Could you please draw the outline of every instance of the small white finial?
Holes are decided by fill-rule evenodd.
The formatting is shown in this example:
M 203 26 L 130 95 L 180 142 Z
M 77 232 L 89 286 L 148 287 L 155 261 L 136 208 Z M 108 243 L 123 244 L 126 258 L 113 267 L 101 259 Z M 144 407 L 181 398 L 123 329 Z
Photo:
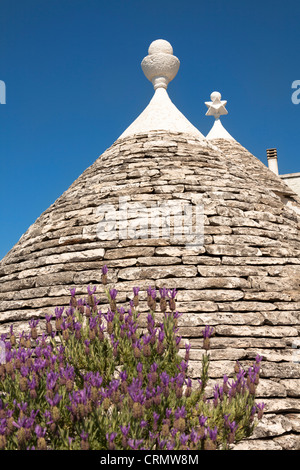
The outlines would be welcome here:
M 213 91 L 210 96 L 211 100 L 210 102 L 205 102 L 206 106 L 208 107 L 208 111 L 206 113 L 207 116 L 214 116 L 215 120 L 214 124 L 212 128 L 206 137 L 206 139 L 210 140 L 219 139 L 234 140 L 232 136 L 228 133 L 221 123 L 220 116 L 228 114 L 228 113 L 225 107 L 227 101 L 221 99 L 221 95 L 218 91 Z
M 149 47 L 148 52 L 149 55 L 144 58 L 141 64 L 144 74 L 153 84 L 155 90 L 158 88 L 167 88 L 169 82 L 174 79 L 179 69 L 180 63 L 179 59 L 173 55 L 173 49 L 170 43 L 166 40 L 158 39 L 160 40 L 153 41 Z
M 212 101 L 208 102 L 204 102 L 208 108 L 208 110 L 206 114 L 208 116 L 214 116 L 216 120 L 217 118 L 218 120 L 221 115 L 225 115 L 229 113 L 227 111 L 225 108 L 226 103 L 227 105 L 227 101 L 223 100 L 221 102 L 221 95 L 219 92 L 215 91 L 215 92 L 211 93 L 210 97 Z

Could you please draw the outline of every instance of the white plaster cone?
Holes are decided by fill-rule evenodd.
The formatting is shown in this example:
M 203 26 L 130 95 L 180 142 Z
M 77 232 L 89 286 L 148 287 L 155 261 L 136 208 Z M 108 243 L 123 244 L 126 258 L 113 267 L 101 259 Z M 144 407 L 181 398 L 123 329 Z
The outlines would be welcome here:
M 206 139 L 197 128 L 191 124 L 188 120 L 171 101 L 166 90 L 169 82 L 175 77 L 178 71 L 180 63 L 177 57 L 173 56 L 173 50 L 171 44 L 164 40 L 160 40 L 153 41 L 148 49 L 149 55 L 144 58 L 141 65 L 146 76 L 153 84 L 155 91 L 154 95 L 149 104 L 137 118 L 122 134 L 119 138 L 148 133 L 152 131 L 162 131 L 184 133 L 192 135 L 202 141 Z
M 206 137 L 207 140 L 219 139 L 234 140 L 235 140 L 228 132 L 224 127 L 221 122 L 220 119 L 216 119 L 212 128 Z
M 178 109 L 172 102 L 165 88 L 158 88 L 155 93 L 149 104 L 133 123 L 128 127 L 120 137 L 122 138 L 137 134 L 146 133 L 150 131 L 158 131 L 162 130 L 164 131 L 184 133 L 190 134 L 202 140 L 205 138 L 198 129 L 191 124 L 188 120 Z

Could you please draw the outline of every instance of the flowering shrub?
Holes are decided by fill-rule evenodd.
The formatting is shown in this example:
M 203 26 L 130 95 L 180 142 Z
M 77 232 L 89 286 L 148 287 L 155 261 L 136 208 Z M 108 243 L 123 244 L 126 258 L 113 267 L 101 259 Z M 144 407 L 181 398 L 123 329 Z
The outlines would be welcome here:
M 191 449 L 229 449 L 231 445 L 250 435 L 257 419 L 263 415 L 263 404 L 255 404 L 255 390 L 259 379 L 260 357 L 256 358 L 254 365 L 246 373 L 237 362 L 234 377 L 231 381 L 225 375 L 222 386 L 216 384 L 212 400 L 207 399 L 205 393 L 208 377 L 210 338 L 214 330 L 207 325 L 203 331 L 202 375 L 196 387 L 192 387 L 192 380 L 187 376 L 190 346 L 186 343 L 184 359 L 179 353 L 181 339 L 178 335 L 177 321 L 180 316 L 176 310 L 176 290 L 160 289 L 159 296 L 155 289 L 149 287 L 147 292 L 148 314 L 143 327 L 139 327 L 139 287 L 133 289 L 133 298 L 128 309 L 116 304 L 117 290 L 107 288 L 107 266 L 102 269 L 102 280 L 109 303 L 108 311 L 104 314 L 98 307 L 99 301 L 95 295 L 95 288 L 88 287 L 87 298 L 83 299 L 77 298 L 75 289 L 71 289 L 71 299 L 69 308 L 56 308 L 53 316 L 46 316 L 46 331 L 39 338 L 37 330 L 39 319 L 29 321 L 30 334 L 22 333 L 17 339 L 11 327 L 10 334 L 1 336 L 6 348 L 6 363 L 0 365 L 0 449 L 73 449 L 110 449 Z M 161 321 L 157 321 L 155 313 L 159 303 Z

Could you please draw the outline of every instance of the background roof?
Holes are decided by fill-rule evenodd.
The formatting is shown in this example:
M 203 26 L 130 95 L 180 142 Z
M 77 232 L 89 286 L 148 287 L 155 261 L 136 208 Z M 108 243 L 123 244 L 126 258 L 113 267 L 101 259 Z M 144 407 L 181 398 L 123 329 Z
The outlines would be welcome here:
M 4 256 L 39 215 L 53 203 L 83 171 L 107 148 L 112 144 L 148 104 L 153 94 L 153 88 L 143 75 L 140 64 L 153 40 L 160 38 L 170 41 L 181 64 L 178 75 L 168 87 L 169 96 L 182 113 L 206 136 L 215 120 L 205 116 L 206 108 L 204 101 L 209 101 L 211 91 L 219 90 L 227 103 L 228 116 L 223 117 L 222 122 L 232 136 L 266 164 L 266 148 L 277 147 L 280 174 L 299 172 L 299 134 L 300 105 L 292 104 L 292 81 L 299 79 L 299 25 L 300 3 L 295 1 L 205 1 L 153 0 L 149 2 L 134 1 L 58 0 L 43 2 L 36 0 L 2 0 L 0 20 L 0 79 L 6 83 L 6 105 L 0 105 L 0 214 L 1 218 L 0 245 L 0 259 Z

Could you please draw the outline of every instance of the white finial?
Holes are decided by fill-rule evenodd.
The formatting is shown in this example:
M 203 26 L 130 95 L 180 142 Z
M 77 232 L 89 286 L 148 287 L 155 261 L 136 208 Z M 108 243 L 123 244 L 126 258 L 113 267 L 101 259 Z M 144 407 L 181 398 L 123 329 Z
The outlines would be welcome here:
M 228 114 L 228 112 L 225 107 L 227 101 L 221 99 L 221 94 L 215 90 L 210 96 L 211 100 L 210 102 L 205 102 L 206 106 L 208 107 L 208 111 L 206 113 L 207 116 L 215 116 L 215 121 L 213 126 L 209 133 L 205 138 L 209 140 L 218 139 L 235 140 L 226 130 L 223 126 L 220 120 L 220 116 Z
M 227 101 L 223 100 L 221 102 L 221 95 L 219 92 L 215 91 L 215 92 L 211 93 L 210 97 L 212 101 L 210 102 L 205 102 L 206 106 L 209 108 L 206 114 L 206 115 L 210 116 L 214 116 L 216 120 L 217 119 L 222 115 L 224 115 L 228 114 L 227 110 L 225 108 L 226 103 L 227 105 Z
M 168 83 L 173 80 L 177 73 L 180 65 L 178 58 L 173 55 L 173 49 L 170 43 L 165 40 L 159 39 L 152 42 L 148 50 L 148 54 L 143 60 L 141 64 L 143 71 L 146 76 L 153 84 L 155 92 L 149 104 L 128 128 L 121 134 L 120 138 L 157 131 L 160 131 L 189 134 L 204 142 L 205 139 L 198 129 L 194 127 L 182 113 L 176 107 L 169 98 L 167 90 Z
M 160 40 L 153 41 L 149 47 L 148 52 L 149 55 L 144 58 L 141 64 L 144 74 L 153 84 L 155 90 L 158 88 L 167 88 L 169 82 L 174 79 L 179 69 L 180 63 L 179 59 L 173 55 L 173 49 L 170 43 L 166 40 L 158 39 Z

